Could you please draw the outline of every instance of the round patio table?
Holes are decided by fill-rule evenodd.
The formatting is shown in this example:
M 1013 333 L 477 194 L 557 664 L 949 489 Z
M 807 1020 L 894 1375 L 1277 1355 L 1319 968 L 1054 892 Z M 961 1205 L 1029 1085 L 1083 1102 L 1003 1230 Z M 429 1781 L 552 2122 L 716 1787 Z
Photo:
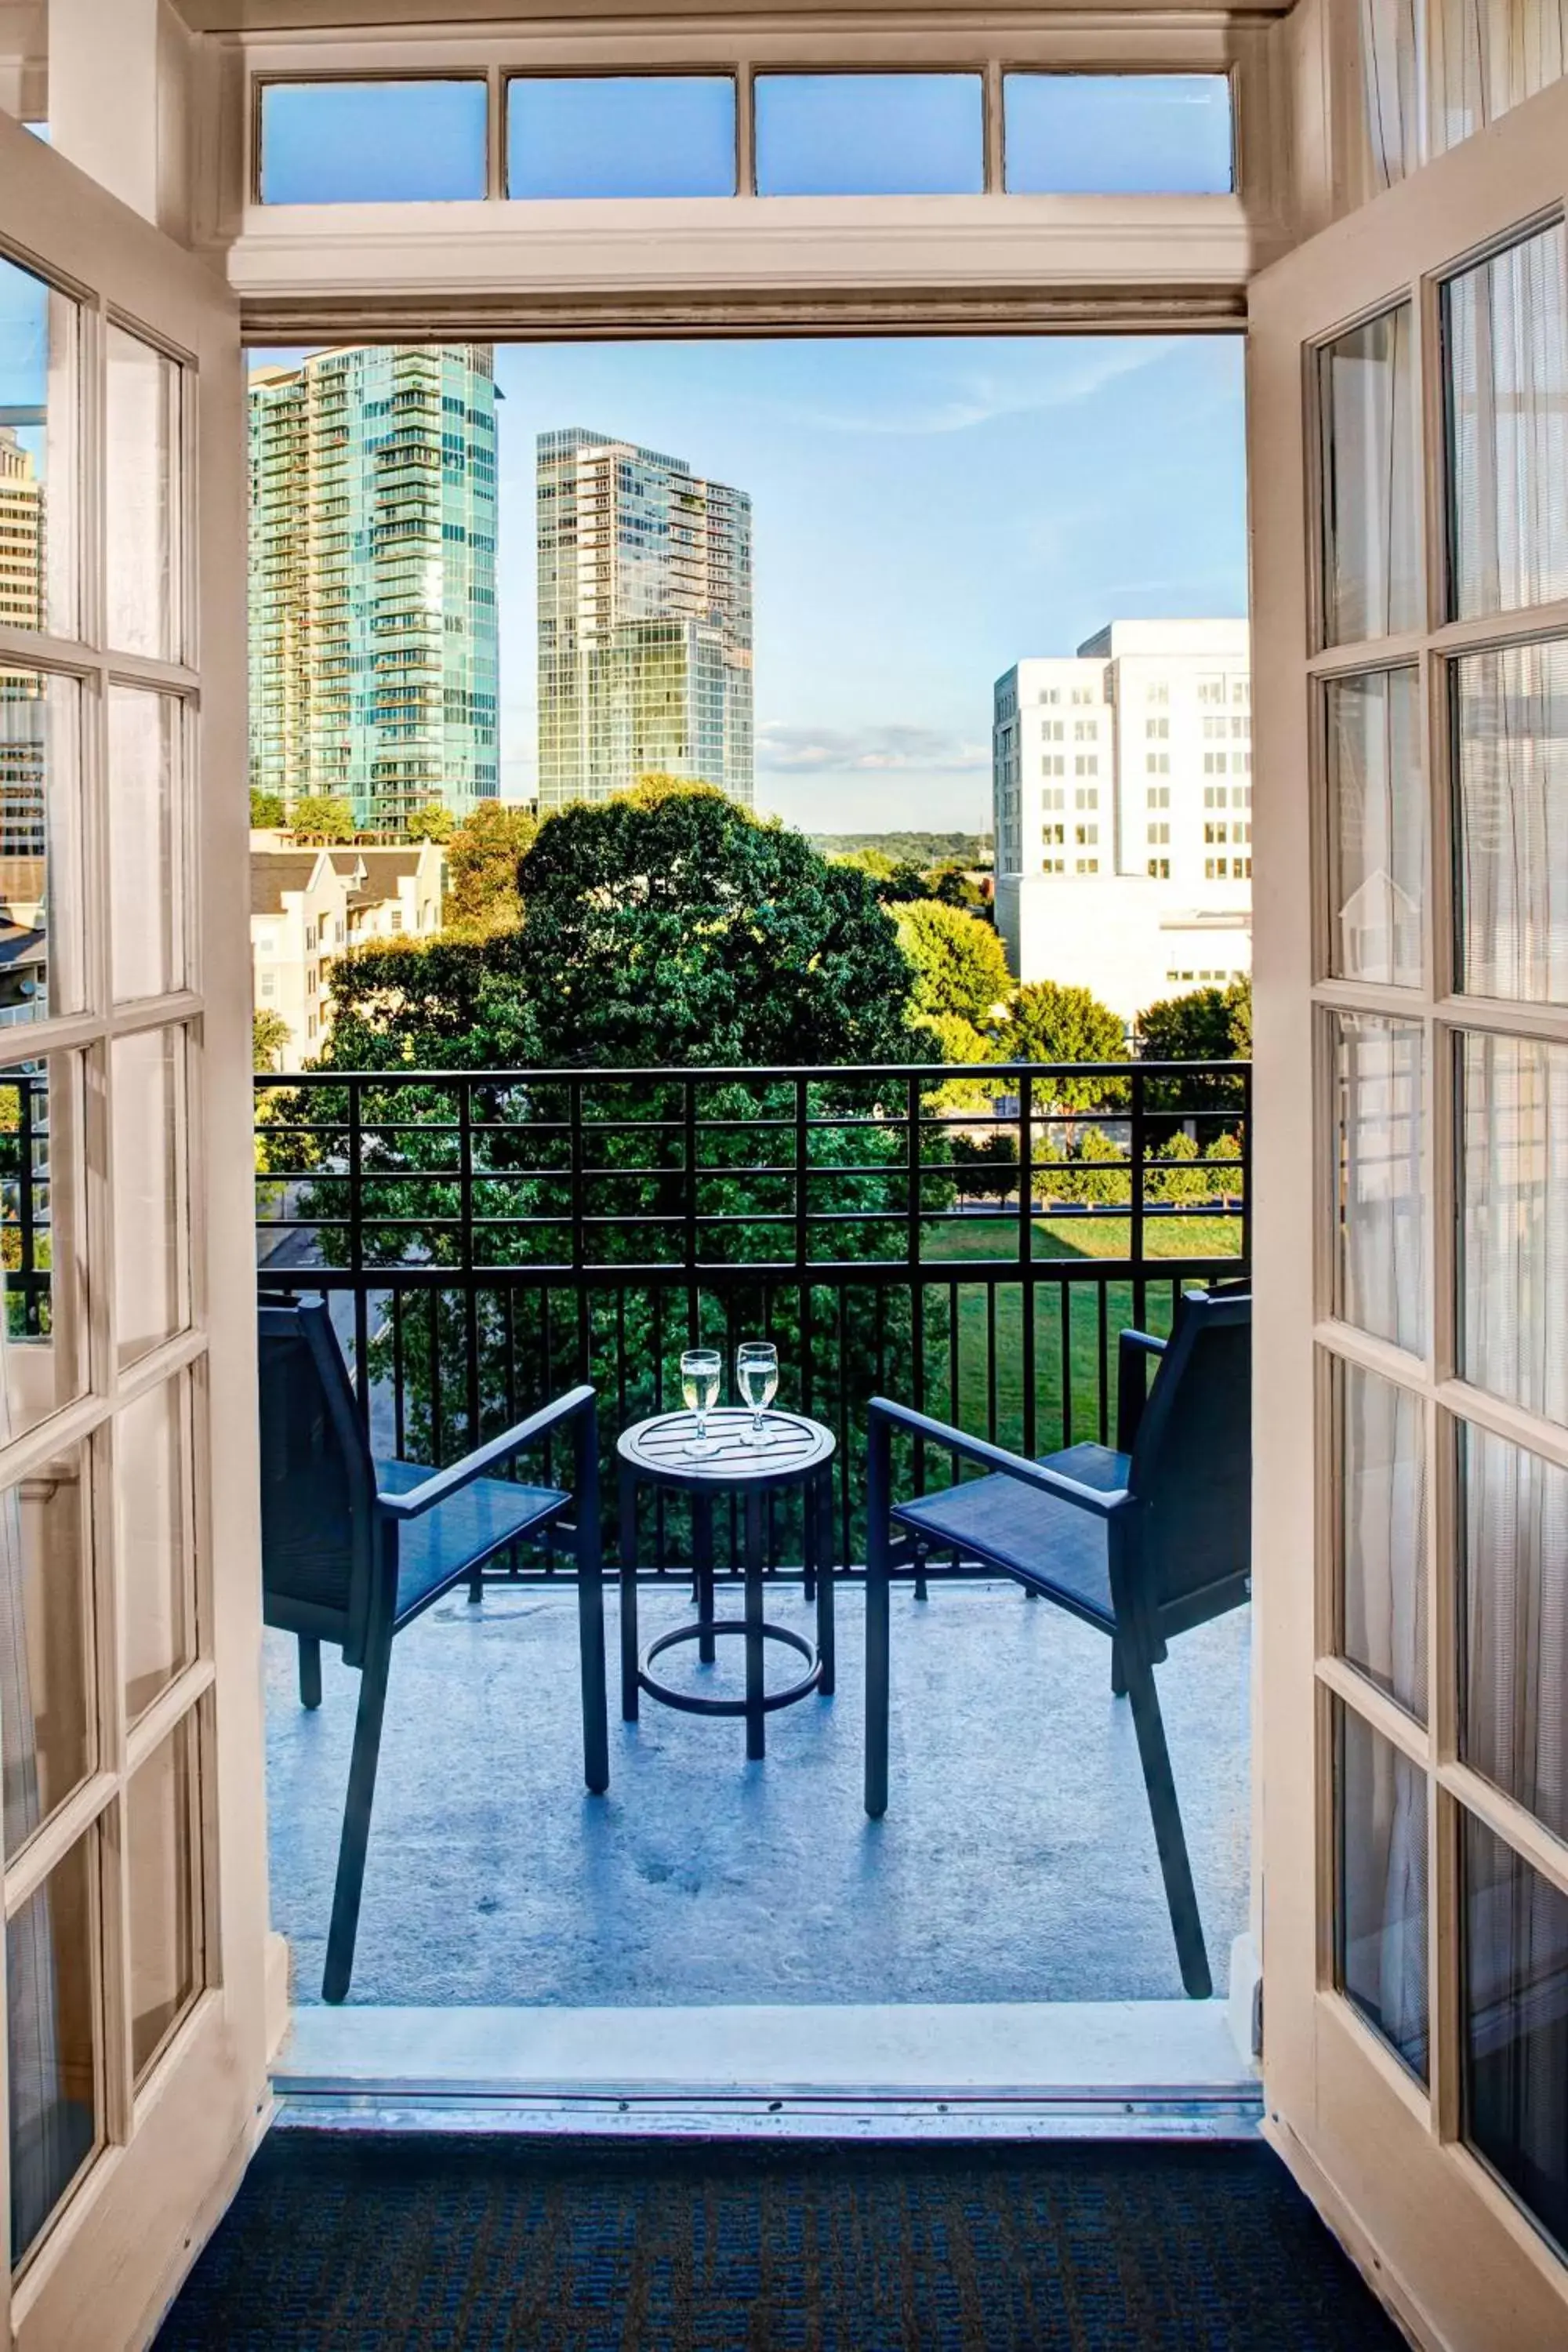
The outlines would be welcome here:
M 763 1416 L 764 1444 L 746 1443 L 753 1414 L 743 1407 L 711 1410 L 706 1420 L 716 1451 L 696 1457 L 686 1451 L 695 1434 L 695 1414 L 684 1411 L 658 1415 L 627 1429 L 619 1438 L 620 1604 L 623 1720 L 637 1719 L 640 1692 L 680 1711 L 704 1716 L 745 1717 L 749 1760 L 765 1756 L 765 1716 L 817 1692 L 829 1696 L 834 1689 L 833 1580 L 831 1559 L 833 1433 L 803 1415 L 772 1410 Z M 697 1622 L 663 1634 L 638 1655 L 636 1501 L 640 1484 L 684 1492 L 691 1497 Z M 803 1487 L 805 1569 L 807 1593 L 816 1584 L 816 1643 L 766 1620 L 763 1612 L 763 1506 L 767 1495 L 795 1486 Z M 745 1696 L 727 1698 L 679 1689 L 658 1679 L 651 1670 L 657 1658 L 678 1645 L 696 1641 L 702 1664 L 714 1663 L 718 1638 L 743 1639 L 745 1650 Z M 744 1611 L 738 1620 L 715 1615 L 712 1513 L 716 1496 L 739 1495 L 744 1509 Z M 787 1686 L 769 1693 L 765 1686 L 765 1644 L 784 1644 L 806 1661 L 806 1672 Z

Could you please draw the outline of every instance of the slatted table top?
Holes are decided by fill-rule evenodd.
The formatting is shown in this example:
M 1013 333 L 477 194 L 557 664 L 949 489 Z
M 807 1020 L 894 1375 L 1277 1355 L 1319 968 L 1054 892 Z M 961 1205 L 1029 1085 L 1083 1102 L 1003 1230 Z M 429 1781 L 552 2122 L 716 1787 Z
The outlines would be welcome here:
M 617 1443 L 618 1458 L 644 1479 L 687 1488 L 710 1483 L 728 1486 L 784 1484 L 818 1471 L 835 1455 L 836 1441 L 832 1431 L 805 1416 L 771 1410 L 763 1417 L 767 1443 L 754 1447 L 744 1441 L 753 1415 L 744 1407 L 717 1407 L 707 1415 L 708 1436 L 718 1443 L 716 1453 L 694 1457 L 684 1450 L 695 1435 L 696 1415 L 685 1410 L 647 1419 L 623 1433 Z

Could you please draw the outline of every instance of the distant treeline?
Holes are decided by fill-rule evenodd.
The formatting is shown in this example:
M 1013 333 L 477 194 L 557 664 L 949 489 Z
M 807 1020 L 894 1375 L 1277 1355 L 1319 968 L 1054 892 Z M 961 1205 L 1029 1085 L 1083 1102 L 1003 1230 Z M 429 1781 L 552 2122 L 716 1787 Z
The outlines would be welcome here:
M 966 866 L 991 865 L 993 854 L 991 835 L 970 833 L 910 831 L 878 833 L 813 833 L 807 836 L 814 849 L 831 857 L 870 848 L 880 852 L 896 865 L 907 864 L 924 868 L 954 860 Z

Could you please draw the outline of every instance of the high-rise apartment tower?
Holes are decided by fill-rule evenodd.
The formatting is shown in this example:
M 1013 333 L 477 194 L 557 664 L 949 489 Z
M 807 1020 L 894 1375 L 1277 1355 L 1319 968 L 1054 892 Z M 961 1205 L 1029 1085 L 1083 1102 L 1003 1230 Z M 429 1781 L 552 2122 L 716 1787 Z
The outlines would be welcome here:
M 539 715 L 539 795 L 542 813 L 579 799 L 599 800 L 629 788 L 644 772 L 664 772 L 713 783 L 750 806 L 754 789 L 751 500 L 741 491 L 697 478 L 683 462 L 579 427 L 542 434 L 537 455 Z
M 305 793 L 348 797 L 361 828 L 395 829 L 414 809 L 440 801 L 457 816 L 499 791 L 496 439 L 493 355 L 487 346 L 332 349 L 293 367 L 259 369 L 251 378 L 250 783 L 291 803 Z

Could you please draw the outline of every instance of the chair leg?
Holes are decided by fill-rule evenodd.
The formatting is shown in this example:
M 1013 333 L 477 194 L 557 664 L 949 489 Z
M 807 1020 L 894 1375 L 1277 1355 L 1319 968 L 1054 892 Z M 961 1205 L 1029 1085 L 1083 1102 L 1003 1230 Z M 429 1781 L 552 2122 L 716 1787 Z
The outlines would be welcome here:
M 313 1710 L 320 1707 L 322 1696 L 321 1643 L 318 1638 L 300 1635 L 299 1639 L 299 1688 L 301 1706 L 307 1709 Z
M 1136 1641 L 1122 1641 L 1117 1643 L 1132 1712 L 1144 1780 L 1184 1990 L 1191 1999 L 1210 1999 L 1213 1988 L 1201 1920 L 1152 1666 Z
M 887 1429 L 874 1421 L 868 1444 L 866 1611 L 866 1723 L 865 1810 L 871 1819 L 884 1815 L 888 1801 L 889 1709 L 889 1447 Z
M 609 1786 L 606 1672 L 602 1563 L 598 1527 L 590 1524 L 584 1510 L 577 1545 L 577 1572 L 582 1703 L 585 1783 L 592 1793 L 603 1794 Z M 593 1508 L 596 1522 L 597 1507 L 595 1496 Z
M 376 1637 L 367 1654 L 362 1676 L 321 1996 L 328 2003 L 339 2003 L 347 1996 L 353 1969 L 386 1691 L 392 1637 L 390 1631 Z
M 1113 1637 L 1111 1647 L 1111 1690 L 1114 1697 L 1122 1698 L 1128 1696 L 1128 1686 L 1122 1666 L 1120 1644 Z

